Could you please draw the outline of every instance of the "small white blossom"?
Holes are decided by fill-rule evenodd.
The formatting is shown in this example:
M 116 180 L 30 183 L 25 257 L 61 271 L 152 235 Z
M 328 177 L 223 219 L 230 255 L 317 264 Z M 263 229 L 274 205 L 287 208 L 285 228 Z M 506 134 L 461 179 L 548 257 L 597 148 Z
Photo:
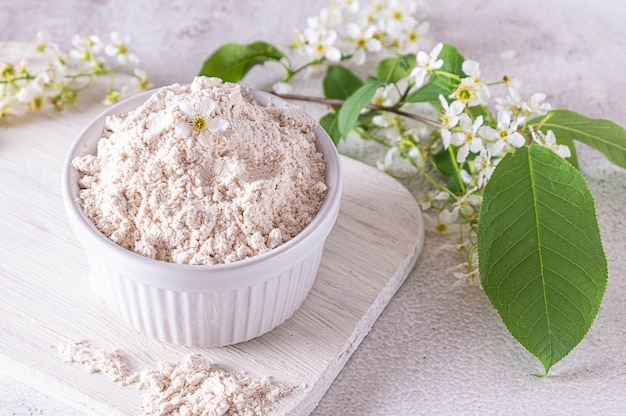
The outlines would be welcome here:
M 528 101 L 523 103 L 522 106 L 523 110 L 531 114 L 536 114 L 543 115 L 552 109 L 550 104 L 544 102 L 545 98 L 545 94 L 541 93 L 534 93 Z
M 460 83 L 451 96 L 468 106 L 486 105 L 491 95 L 489 88 L 483 81 L 479 65 L 477 62 L 470 60 L 463 61 L 462 68 L 463 72 L 468 76 L 461 79 Z
M 209 132 L 225 131 L 229 125 L 228 121 L 220 117 L 212 117 L 211 114 L 216 106 L 216 102 L 209 97 L 201 102 L 197 109 L 190 103 L 186 101 L 182 101 L 178 103 L 179 110 L 186 116 L 186 120 L 179 122 L 175 128 L 175 138 L 189 138 L 193 133 L 202 144 L 208 145 L 211 138 Z
M 524 145 L 525 141 L 524 137 L 517 131 L 520 123 L 524 120 L 520 118 L 513 120 L 509 111 L 500 111 L 497 116 L 498 118 L 496 129 L 489 126 L 482 126 L 479 132 L 481 136 L 491 142 L 488 146 L 488 150 L 492 155 L 497 156 L 511 147 L 519 148 Z
M 478 130 L 482 126 L 483 120 L 482 116 L 477 117 L 473 122 L 470 117 L 465 113 L 460 115 L 460 124 L 462 131 L 453 133 L 451 139 L 451 145 L 460 146 L 457 153 L 457 163 L 464 163 L 470 152 L 477 153 L 484 147 L 481 139 L 478 134 Z
M 422 193 L 418 195 L 417 200 L 422 210 L 425 211 L 429 209 L 435 202 L 440 201 L 447 201 L 449 198 L 449 194 L 444 191 L 430 191 L 426 193 Z
M 440 115 L 441 129 L 440 129 L 443 145 L 446 150 L 449 146 L 451 141 L 451 129 L 457 126 L 459 120 L 459 116 L 466 107 L 460 101 L 455 101 L 449 104 L 443 95 L 440 93 L 439 98 L 443 111 Z
M 494 100 L 496 101 L 495 107 L 498 112 L 502 112 L 506 111 L 513 114 L 517 114 L 523 110 L 523 103 L 521 99 L 521 96 L 517 89 L 509 88 L 508 93 L 510 94 L 505 97 L 498 97 Z
M 533 140 L 539 144 L 545 147 L 550 149 L 563 158 L 567 158 L 571 156 L 571 151 L 568 146 L 557 143 L 555 135 L 552 130 L 548 130 L 546 134 L 540 131 L 536 132 L 532 132 Z
M 428 22 L 423 22 L 412 28 L 407 28 L 395 36 L 398 40 L 398 53 L 417 53 L 420 49 L 420 47 L 424 41 L 429 30 L 430 26 Z
M 48 73 L 42 72 L 37 75 L 34 79 L 30 81 L 24 86 L 20 88 L 15 97 L 19 102 L 24 103 L 31 103 L 34 101 L 42 98 L 44 94 L 44 89 L 46 85 L 50 83 L 50 79 Z
M 331 62 L 339 62 L 342 56 L 341 52 L 335 45 L 337 38 L 337 32 L 333 30 L 323 31 L 315 30 L 311 28 L 307 28 L 304 33 L 305 40 L 307 42 L 304 48 L 308 56 L 312 57 L 314 59 L 324 58 Z
M 128 34 L 123 36 L 117 32 L 113 32 L 110 36 L 112 44 L 108 44 L 105 49 L 105 53 L 110 56 L 116 57 L 118 63 L 124 65 L 130 63 L 135 64 L 139 64 L 139 59 L 137 55 L 130 52 L 129 46 L 131 42 L 131 38 Z
M 386 173 L 390 173 L 393 165 L 395 156 L 399 153 L 399 149 L 395 147 L 391 147 L 387 152 L 385 156 L 383 161 L 377 161 L 377 168 L 382 171 Z
M 292 85 L 285 82 L 277 82 L 273 84 L 272 89 L 273 92 L 279 95 L 283 94 L 287 94 L 292 93 L 293 89 Z
M 413 1 L 399 0 L 388 0 L 387 7 L 383 9 L 384 18 L 385 18 L 390 32 L 399 32 L 406 28 L 411 28 L 416 26 L 417 22 L 413 16 L 417 9 L 417 3 Z
M 424 79 L 427 74 L 442 67 L 444 62 L 440 59 L 438 57 L 443 47 L 443 43 L 438 43 L 429 54 L 423 51 L 419 51 L 416 56 L 416 65 L 408 77 L 413 80 L 418 87 L 424 83 Z
M 394 84 L 390 84 L 386 86 L 378 88 L 375 93 L 371 101 L 372 104 L 388 107 L 392 106 L 398 103 L 400 99 L 400 94 L 398 90 Z
M 477 172 L 477 184 L 478 188 L 483 188 L 489 180 L 496 166 L 500 159 L 492 159 L 492 157 L 488 150 L 482 148 L 480 152 L 476 157 L 473 162 L 475 168 Z
M 475 212 L 482 202 L 482 196 L 475 193 L 479 188 L 473 188 L 468 190 L 467 190 L 466 194 L 463 195 L 456 200 L 453 205 L 454 209 L 463 214 L 468 216 Z
M 367 52 L 376 52 L 382 50 L 382 45 L 380 41 L 374 37 L 376 31 L 376 27 L 372 25 L 367 26 L 363 31 L 355 22 L 351 22 L 346 25 L 347 38 L 350 45 L 348 52 L 353 54 L 352 58 L 357 65 L 362 65 L 366 59 Z

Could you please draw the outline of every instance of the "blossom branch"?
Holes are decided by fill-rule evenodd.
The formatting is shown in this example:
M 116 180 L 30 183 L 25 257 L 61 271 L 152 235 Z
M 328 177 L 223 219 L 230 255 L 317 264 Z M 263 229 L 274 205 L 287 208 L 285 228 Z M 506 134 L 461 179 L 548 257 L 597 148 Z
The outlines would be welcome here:
M 425 117 L 404 111 L 396 107 L 376 105 L 377 104 L 367 104 L 365 108 L 393 113 L 428 125 L 437 128 L 443 127 L 440 123 Z M 331 106 L 334 105 L 343 105 L 346 100 L 339 99 L 327 98 L 295 94 L 284 94 L 272 93 L 283 99 L 310 102 L 324 104 Z

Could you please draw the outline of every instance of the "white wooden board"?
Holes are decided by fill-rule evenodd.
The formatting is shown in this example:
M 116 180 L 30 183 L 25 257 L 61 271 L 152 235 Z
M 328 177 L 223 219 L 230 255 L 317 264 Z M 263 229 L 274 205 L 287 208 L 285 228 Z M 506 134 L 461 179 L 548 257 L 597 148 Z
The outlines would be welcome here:
M 190 353 L 198 353 L 228 370 L 244 371 L 255 377 L 268 375 L 297 388 L 277 404 L 275 414 L 305 415 L 311 412 L 412 268 L 423 244 L 422 217 L 413 198 L 399 183 L 373 168 L 343 157 L 344 193 L 339 218 L 327 242 L 316 283 L 302 307 L 286 323 L 260 338 L 234 346 L 218 348 L 189 348 L 160 343 L 125 327 L 105 304 L 91 294 L 86 277 L 88 269 L 82 250 L 74 238 L 65 217 L 60 190 L 60 176 L 65 153 L 76 135 L 89 120 L 103 109 L 97 102 L 104 87 L 98 84 L 82 99 L 80 108 L 63 113 L 45 113 L 16 119 L 0 128 L 0 352 L 0 368 L 11 375 L 90 414 L 99 415 L 140 415 L 139 394 L 135 387 L 115 384 L 102 374 L 86 374 L 81 366 L 64 363 L 58 356 L 58 345 L 79 338 L 87 339 L 93 347 L 117 348 L 128 360 L 132 370 L 155 367 L 159 361 L 177 362 Z

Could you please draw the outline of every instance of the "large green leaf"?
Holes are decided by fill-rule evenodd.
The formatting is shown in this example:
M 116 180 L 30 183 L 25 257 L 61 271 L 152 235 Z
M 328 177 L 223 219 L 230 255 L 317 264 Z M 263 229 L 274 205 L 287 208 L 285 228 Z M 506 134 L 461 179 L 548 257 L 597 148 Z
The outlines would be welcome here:
M 363 85 L 363 81 L 351 71 L 340 65 L 330 65 L 323 80 L 323 85 L 324 97 L 344 100 L 347 98 Z
M 412 93 L 406 98 L 405 102 L 439 102 L 438 98 L 441 93 L 447 99 L 459 83 L 459 78 L 464 76 L 462 69 L 462 65 L 464 61 L 463 57 L 454 46 L 448 44 L 444 44 L 439 56 L 444 62 L 442 67 L 434 72 L 427 83 L 417 90 Z
M 372 78 L 368 78 L 364 84 L 358 90 L 348 97 L 338 113 L 337 124 L 340 135 L 343 138 L 347 137 L 348 133 L 352 130 L 359 117 L 361 110 L 370 103 L 377 89 L 384 86 L 386 82 Z
M 595 148 L 602 152 L 610 161 L 626 169 L 626 130 L 618 124 L 608 120 L 590 118 L 569 110 L 556 110 L 551 112 L 551 116 L 542 126 L 541 131 L 553 130 L 558 141 L 564 144 L 569 144 L 568 141 L 577 140 Z M 539 124 L 544 117 L 537 117 L 528 123 L 534 125 Z
M 257 41 L 246 45 L 240 44 L 232 42 L 224 44 L 205 60 L 199 74 L 205 76 L 218 77 L 225 81 L 234 82 L 240 81 L 254 66 L 262 64 L 267 61 L 272 60 L 277 61 L 286 56 L 274 46 L 268 43 L 261 41 Z
M 570 164 L 547 148 L 535 144 L 515 150 L 514 154 L 508 155 L 499 163 L 485 189 L 478 229 L 478 249 L 481 280 L 485 292 L 513 336 L 527 349 L 542 362 L 546 375 L 551 367 L 572 350 L 583 338 L 596 316 L 606 287 L 608 272 L 596 217 L 593 198 L 581 173 Z

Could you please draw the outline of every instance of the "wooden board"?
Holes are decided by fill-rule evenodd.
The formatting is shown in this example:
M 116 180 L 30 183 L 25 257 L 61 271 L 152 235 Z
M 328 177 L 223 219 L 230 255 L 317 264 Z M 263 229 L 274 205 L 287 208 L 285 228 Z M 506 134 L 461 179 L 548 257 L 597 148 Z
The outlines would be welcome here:
M 16 119 L 0 129 L 0 281 L 0 367 L 12 376 L 93 415 L 140 415 L 139 394 L 135 387 L 115 384 L 102 374 L 86 374 L 81 366 L 64 363 L 58 356 L 58 345 L 79 338 L 87 339 L 93 347 L 117 348 L 128 360 L 132 370 L 154 368 L 159 361 L 179 362 L 188 353 L 198 353 L 228 370 L 244 371 L 255 377 L 268 375 L 297 388 L 277 404 L 275 414 L 305 415 L 311 412 L 412 268 L 423 244 L 423 228 L 421 214 L 412 196 L 395 180 L 373 168 L 343 157 L 344 191 L 339 218 L 327 242 L 318 276 L 311 292 L 300 309 L 285 323 L 268 334 L 248 342 L 221 348 L 189 348 L 160 343 L 125 327 L 106 305 L 91 293 L 86 277 L 88 268 L 81 248 L 75 240 L 65 218 L 60 189 L 60 177 L 64 156 L 71 142 L 85 124 L 104 108 L 98 102 L 105 87 L 101 81 L 83 97 L 79 108 L 63 113 L 45 113 Z

